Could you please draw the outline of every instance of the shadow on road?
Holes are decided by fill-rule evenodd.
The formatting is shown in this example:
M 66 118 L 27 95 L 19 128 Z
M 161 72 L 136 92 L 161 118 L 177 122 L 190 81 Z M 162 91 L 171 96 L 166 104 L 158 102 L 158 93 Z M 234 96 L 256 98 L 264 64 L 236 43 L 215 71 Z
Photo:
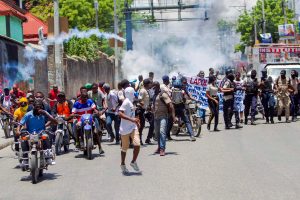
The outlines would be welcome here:
M 142 172 L 129 172 L 127 173 L 122 175 L 125 176 L 142 176 L 143 175 Z
M 49 181 L 54 180 L 61 176 L 63 176 L 56 173 L 44 173 L 43 176 L 38 178 L 38 182 Z M 31 175 L 27 176 L 25 176 L 20 179 L 20 181 L 29 182 L 32 180 L 31 177 Z

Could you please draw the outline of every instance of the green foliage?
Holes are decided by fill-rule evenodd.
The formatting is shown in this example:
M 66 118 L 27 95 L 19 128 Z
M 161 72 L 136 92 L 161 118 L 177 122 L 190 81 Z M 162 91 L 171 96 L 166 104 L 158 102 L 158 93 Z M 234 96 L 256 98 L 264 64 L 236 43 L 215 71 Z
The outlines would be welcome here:
M 68 18 L 70 28 L 77 28 L 80 30 L 85 30 L 95 28 L 96 24 L 94 4 L 94 0 L 59 0 L 60 10 L 60 16 L 64 16 Z M 100 50 L 109 55 L 113 55 L 113 49 L 109 45 L 107 40 L 101 39 L 94 37 L 92 37 L 88 39 L 82 39 L 74 38 L 68 42 L 65 46 L 65 50 L 68 55 L 72 55 L 81 56 L 87 59 L 94 60 L 98 55 L 96 51 Z M 106 32 L 114 32 L 114 0 L 98 0 L 99 4 L 99 14 L 98 12 L 99 28 L 100 30 Z M 35 15 L 45 21 L 48 19 L 46 18 L 53 16 L 53 0 L 28 0 L 31 5 L 30 11 Z M 117 0 L 117 14 L 119 21 L 120 33 L 126 28 L 121 25 L 124 20 L 124 16 L 123 12 L 125 3 L 125 0 Z M 129 4 L 131 4 L 132 0 L 128 0 Z
M 88 60 L 94 60 L 98 58 L 98 51 L 100 50 L 99 47 L 97 40 L 93 39 L 92 37 L 90 38 L 85 38 L 81 39 L 73 37 L 69 42 L 68 42 L 64 44 L 65 51 L 66 51 L 68 55 L 73 56 L 73 55 L 78 56 L 84 58 Z
M 244 52 L 246 46 L 253 46 L 255 43 L 254 26 L 256 21 L 257 27 L 257 36 L 259 39 L 259 34 L 263 32 L 262 29 L 263 23 L 262 18 L 263 20 L 262 9 L 262 0 L 258 0 L 256 4 L 250 12 L 246 11 L 239 16 L 237 26 L 237 32 L 241 33 L 240 44 L 235 47 L 236 51 Z M 282 0 L 277 1 L 271 0 L 264 0 L 265 9 L 266 33 L 272 33 L 273 42 L 277 43 L 279 39 L 278 30 L 278 25 L 284 24 L 284 16 L 282 8 Z M 286 7 L 287 23 L 295 23 L 293 20 L 294 15 L 293 11 Z
M 219 20 L 217 24 L 218 30 L 221 31 L 225 31 L 234 27 L 235 25 L 234 23 L 227 21 L 223 19 L 221 20 Z

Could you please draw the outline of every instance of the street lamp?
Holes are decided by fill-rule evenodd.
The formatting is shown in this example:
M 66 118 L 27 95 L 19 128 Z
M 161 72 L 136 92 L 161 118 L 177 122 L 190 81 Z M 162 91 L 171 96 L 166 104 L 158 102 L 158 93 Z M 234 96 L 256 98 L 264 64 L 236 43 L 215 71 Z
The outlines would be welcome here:
M 98 15 L 99 8 L 99 4 L 97 0 L 94 1 L 94 6 L 96 13 L 96 28 L 99 29 Z

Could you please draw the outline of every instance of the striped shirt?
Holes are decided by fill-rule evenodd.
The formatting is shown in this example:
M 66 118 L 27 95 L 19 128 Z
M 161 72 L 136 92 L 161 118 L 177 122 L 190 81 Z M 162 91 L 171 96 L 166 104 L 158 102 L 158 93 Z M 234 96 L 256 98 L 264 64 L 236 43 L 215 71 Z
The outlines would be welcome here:
M 96 106 L 94 102 L 92 101 L 94 100 L 89 99 L 85 102 L 87 103 L 82 103 L 81 100 L 76 101 L 73 106 L 72 111 L 73 114 L 77 114 L 81 115 L 86 114 L 93 114 L 94 109 L 96 109 Z

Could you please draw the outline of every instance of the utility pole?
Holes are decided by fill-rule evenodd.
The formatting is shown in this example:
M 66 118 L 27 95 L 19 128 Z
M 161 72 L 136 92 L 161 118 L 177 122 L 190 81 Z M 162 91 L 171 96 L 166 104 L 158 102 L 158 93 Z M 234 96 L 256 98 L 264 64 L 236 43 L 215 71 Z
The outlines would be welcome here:
M 114 41 L 114 46 L 115 62 L 115 85 L 116 87 L 119 80 L 119 65 L 118 58 L 119 60 L 118 51 L 118 42 L 116 38 Z M 118 26 L 117 9 L 117 4 L 116 0 L 114 0 L 114 34 L 117 35 L 118 33 Z
M 96 14 L 96 29 L 99 29 L 98 15 L 99 7 L 98 0 L 95 0 L 94 2 L 94 6 Z
M 283 0 L 282 3 L 284 18 L 284 25 L 288 24 L 287 23 L 286 9 L 286 0 Z
M 61 45 L 56 43 L 55 44 L 55 76 L 56 84 L 62 92 L 64 89 L 64 72 L 62 68 L 61 55 Z M 60 29 L 59 10 L 59 0 L 54 0 L 54 34 L 55 38 L 58 38 L 60 34 Z
M 265 11 L 264 0 L 262 0 L 262 8 L 263 22 L 263 34 L 267 33 L 266 32 L 266 24 L 265 15 Z

